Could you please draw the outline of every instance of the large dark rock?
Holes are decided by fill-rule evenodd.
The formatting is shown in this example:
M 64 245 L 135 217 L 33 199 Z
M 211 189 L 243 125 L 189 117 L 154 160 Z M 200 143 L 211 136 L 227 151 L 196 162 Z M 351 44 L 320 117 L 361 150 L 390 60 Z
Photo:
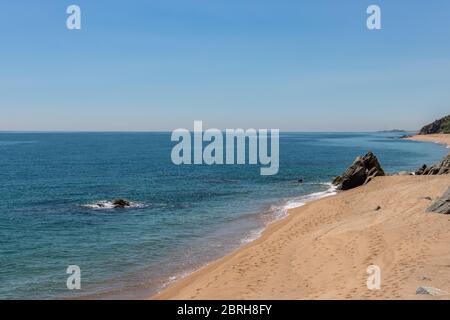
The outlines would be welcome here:
M 444 194 L 444 195 L 434 202 L 427 210 L 427 211 L 432 212 L 444 214 L 450 214 L 450 186 L 449 188 Z
M 438 164 L 436 164 L 429 167 L 425 165 L 424 165 L 415 172 L 415 175 L 438 175 L 449 174 L 450 172 L 450 153 Z
M 368 152 L 365 156 L 361 157 L 357 157 L 353 163 L 342 175 L 335 178 L 332 183 L 337 186 L 338 190 L 348 190 L 360 186 L 369 182 L 376 176 L 384 176 L 385 173 L 380 164 L 376 156 L 372 152 Z
M 431 134 L 444 133 L 450 133 L 450 115 L 447 116 L 442 118 L 433 122 L 433 123 L 427 125 L 422 128 L 419 133 L 421 135 Z
M 122 199 L 116 199 L 118 200 L 114 200 L 113 203 L 114 208 L 123 208 L 128 207 L 130 206 L 130 202 Z
M 426 169 L 427 169 L 427 165 L 424 164 L 422 167 L 415 171 L 415 175 L 423 175 Z
M 449 174 L 450 172 L 450 152 L 443 160 L 440 164 L 440 169 L 438 173 L 439 175 L 444 174 Z

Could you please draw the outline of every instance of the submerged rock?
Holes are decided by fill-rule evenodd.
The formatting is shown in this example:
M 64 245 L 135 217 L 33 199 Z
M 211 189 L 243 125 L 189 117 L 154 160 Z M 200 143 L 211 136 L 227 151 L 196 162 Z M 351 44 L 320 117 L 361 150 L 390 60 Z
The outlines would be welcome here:
M 130 202 L 122 199 L 117 199 L 113 201 L 113 204 L 114 208 L 122 208 L 129 207 L 131 205 Z
M 376 176 L 384 176 L 385 173 L 380 164 L 376 156 L 372 152 L 368 152 L 365 156 L 362 157 L 358 156 L 353 163 L 342 175 L 335 178 L 332 183 L 334 185 L 340 190 L 348 190 L 360 186 L 369 182 Z
M 145 205 L 141 203 L 133 202 L 122 199 L 118 198 L 120 199 L 112 200 L 103 200 L 88 204 L 83 205 L 83 208 L 84 207 L 96 210 L 99 209 L 109 210 L 111 209 L 132 208 L 139 208 L 145 206 Z
M 427 211 L 432 212 L 444 214 L 450 214 L 450 186 L 449 188 L 443 195 L 443 196 L 438 199 L 434 202 L 432 204 L 427 210 Z

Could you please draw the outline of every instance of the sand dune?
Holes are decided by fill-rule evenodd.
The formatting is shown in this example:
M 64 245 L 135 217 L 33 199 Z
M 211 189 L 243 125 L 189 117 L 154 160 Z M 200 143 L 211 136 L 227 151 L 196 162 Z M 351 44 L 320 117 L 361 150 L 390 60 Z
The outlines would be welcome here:
M 434 287 L 450 292 L 450 216 L 425 212 L 431 201 L 425 197 L 437 198 L 450 186 L 450 175 L 442 176 L 400 176 L 378 177 L 367 185 L 310 203 L 302 207 L 291 210 L 288 217 L 269 226 L 260 239 L 209 265 L 197 272 L 175 283 L 162 292 L 151 298 L 158 299 L 415 299 L 448 298 L 448 296 L 435 297 L 415 294 L 418 286 Z M 368 275 L 365 269 L 373 263 L 381 268 L 381 288 L 377 290 L 368 290 L 366 283 Z

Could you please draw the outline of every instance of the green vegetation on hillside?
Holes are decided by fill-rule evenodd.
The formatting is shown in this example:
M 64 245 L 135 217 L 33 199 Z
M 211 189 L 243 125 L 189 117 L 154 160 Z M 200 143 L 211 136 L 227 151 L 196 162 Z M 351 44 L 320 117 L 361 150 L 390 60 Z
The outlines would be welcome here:
M 450 134 L 450 115 L 447 116 L 435 121 L 432 123 L 425 126 L 420 130 L 419 134 L 423 135 L 441 133 Z

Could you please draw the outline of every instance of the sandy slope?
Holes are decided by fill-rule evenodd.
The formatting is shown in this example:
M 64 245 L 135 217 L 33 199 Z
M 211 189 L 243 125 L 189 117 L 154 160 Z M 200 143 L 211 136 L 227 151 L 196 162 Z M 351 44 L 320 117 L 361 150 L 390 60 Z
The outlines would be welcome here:
M 450 146 L 450 134 L 432 134 L 428 135 L 416 135 L 411 137 L 405 138 L 408 140 L 422 141 L 439 143 L 443 144 L 447 144 L 447 146 Z
M 450 216 L 424 212 L 431 202 L 423 197 L 437 198 L 450 186 L 450 175 L 444 176 L 401 176 L 379 177 L 367 185 L 310 203 L 302 207 L 291 210 L 289 217 L 270 226 L 259 239 L 241 249 L 213 263 L 188 277 L 177 282 L 153 298 L 160 299 L 347 299 L 401 299 L 410 298 L 429 299 L 431 296 L 416 296 L 415 291 L 418 286 L 436 287 L 450 292 Z M 381 269 L 381 290 L 368 291 L 366 267 L 376 263 Z M 381 209 L 376 211 L 378 205 Z

